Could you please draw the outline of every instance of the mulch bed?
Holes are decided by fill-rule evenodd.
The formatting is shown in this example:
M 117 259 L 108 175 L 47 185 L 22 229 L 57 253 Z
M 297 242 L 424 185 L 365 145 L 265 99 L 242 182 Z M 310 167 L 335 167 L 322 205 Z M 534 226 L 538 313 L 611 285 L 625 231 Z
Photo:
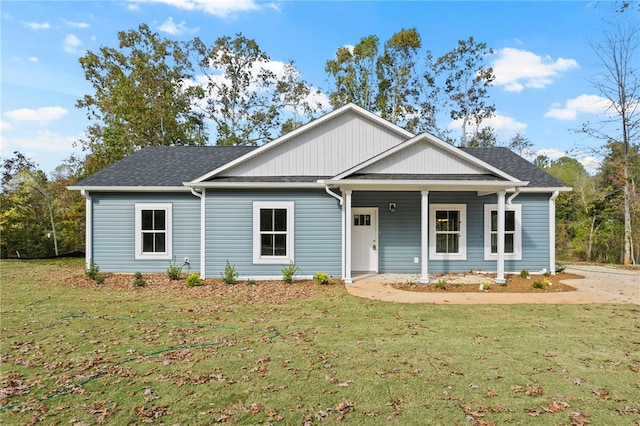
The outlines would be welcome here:
M 428 285 L 408 282 L 404 283 L 394 283 L 390 285 L 394 288 L 407 291 L 440 293 L 465 292 L 490 293 L 550 293 L 576 291 L 575 288 L 561 282 L 570 279 L 581 279 L 585 276 L 569 273 L 559 273 L 559 274 L 547 276 L 541 275 L 532 275 L 528 278 L 523 278 L 518 275 L 506 275 L 506 283 L 503 285 L 493 283 L 495 276 L 487 275 L 483 282 L 489 284 L 489 290 L 481 289 L 477 283 L 473 284 L 455 283 L 455 275 L 449 274 L 445 276 L 449 279 L 444 289 L 440 288 L 436 285 L 443 275 L 435 274 L 430 276 L 432 284 Z M 532 287 L 534 282 L 545 282 L 545 280 L 551 284 L 542 289 Z

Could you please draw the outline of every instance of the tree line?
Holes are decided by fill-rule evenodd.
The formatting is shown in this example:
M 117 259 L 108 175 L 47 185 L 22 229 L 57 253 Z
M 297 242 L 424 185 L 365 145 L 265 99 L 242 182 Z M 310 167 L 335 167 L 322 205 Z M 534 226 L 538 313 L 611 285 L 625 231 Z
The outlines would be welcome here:
M 413 28 L 400 30 L 383 43 L 376 35 L 364 36 L 354 46 L 340 47 L 324 66 L 329 86 L 324 95 L 303 79 L 294 62 L 273 62 L 256 41 L 240 35 L 219 37 L 210 47 L 197 37 L 186 43 L 165 38 L 142 24 L 136 29 L 118 32 L 118 47 L 101 46 L 97 52 L 89 51 L 78 60 L 93 91 L 77 100 L 76 107 L 85 111 L 90 122 L 83 139 L 77 141 L 83 155 L 69 157 L 49 177 L 19 151 L 2 160 L 2 205 L 0 253 L 4 257 L 40 257 L 84 250 L 84 198 L 65 187 L 147 146 L 202 145 L 262 145 L 331 110 L 352 102 L 414 133 L 429 132 L 457 146 L 481 147 L 506 145 L 521 155 L 529 154 L 533 144 L 522 132 L 503 142 L 486 123 L 497 110 L 488 93 L 495 78 L 492 68 L 486 62 L 493 49 L 471 37 L 460 41 L 447 53 L 437 56 L 423 46 L 420 34 Z M 581 131 L 603 139 L 604 162 L 596 176 L 589 175 L 576 160 L 566 157 L 553 161 L 540 156 L 533 162 L 575 189 L 558 198 L 559 257 L 608 262 L 634 263 L 640 235 L 639 221 L 631 219 L 638 210 L 638 199 L 635 187 L 640 171 L 638 156 L 638 98 L 637 64 L 632 60 L 638 41 L 638 30 L 630 29 L 612 34 L 607 45 L 594 46 L 594 52 L 601 61 L 607 84 L 594 85 L 612 104 L 615 113 L 607 115 L 607 124 L 586 123 Z M 461 125 L 457 135 L 445 125 L 454 119 Z M 611 57 L 625 65 L 611 70 Z

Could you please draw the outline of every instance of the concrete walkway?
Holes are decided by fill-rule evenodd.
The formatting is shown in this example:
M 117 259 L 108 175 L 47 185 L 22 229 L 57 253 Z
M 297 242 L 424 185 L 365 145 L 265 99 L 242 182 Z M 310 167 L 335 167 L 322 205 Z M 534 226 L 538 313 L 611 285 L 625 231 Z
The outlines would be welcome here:
M 437 293 L 404 291 L 393 288 L 391 283 L 403 283 L 409 281 L 417 282 L 418 275 L 404 274 L 377 274 L 361 275 L 354 277 L 354 284 L 345 285 L 348 292 L 355 296 L 376 300 L 400 303 L 465 304 L 578 304 L 601 303 L 628 303 L 640 305 L 640 271 L 633 271 L 596 265 L 567 265 L 566 272 L 582 275 L 584 279 L 565 280 L 563 282 L 576 288 L 576 291 L 559 293 Z M 478 277 L 478 284 L 483 281 L 482 277 Z

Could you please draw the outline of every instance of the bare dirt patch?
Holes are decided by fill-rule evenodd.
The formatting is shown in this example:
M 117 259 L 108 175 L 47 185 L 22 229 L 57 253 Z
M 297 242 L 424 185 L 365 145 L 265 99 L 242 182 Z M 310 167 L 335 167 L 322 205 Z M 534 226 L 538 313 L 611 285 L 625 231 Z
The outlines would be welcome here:
M 428 285 L 410 282 L 390 284 L 392 287 L 401 290 L 418 292 L 451 293 L 475 292 L 480 293 L 554 293 L 576 291 L 574 287 L 562 283 L 563 280 L 584 278 L 584 276 L 571 273 L 561 273 L 549 276 L 541 275 L 532 275 L 528 278 L 524 278 L 518 275 L 506 275 L 506 281 L 504 285 L 494 283 L 495 275 L 482 276 L 480 281 L 477 273 L 470 272 L 455 274 L 434 274 L 430 276 L 432 284 Z M 543 288 L 534 288 L 536 282 L 541 283 Z M 484 288 L 479 288 L 482 283 Z M 471 283 L 468 281 L 476 281 Z
M 156 273 L 148 273 L 142 274 L 142 279 L 146 282 L 144 286 L 134 286 L 135 278 L 133 274 L 126 274 L 104 273 L 100 272 L 100 276 L 104 277 L 104 281 L 101 285 L 81 274 L 75 274 L 66 278 L 65 283 L 74 287 L 85 287 L 97 289 L 106 289 L 123 292 L 140 293 L 148 292 L 156 295 L 160 294 L 169 297 L 182 297 L 208 299 L 216 299 L 237 298 L 248 304 L 260 303 L 265 304 L 282 304 L 293 299 L 307 299 L 324 292 L 334 292 L 338 289 L 344 288 L 341 280 L 332 279 L 328 285 L 320 285 L 312 280 L 297 280 L 291 284 L 287 284 L 282 281 L 258 281 L 251 283 L 240 281 L 233 285 L 226 284 L 218 279 L 205 279 L 201 286 L 187 287 L 186 282 L 187 275 L 182 276 L 179 280 L 169 280 L 166 274 Z

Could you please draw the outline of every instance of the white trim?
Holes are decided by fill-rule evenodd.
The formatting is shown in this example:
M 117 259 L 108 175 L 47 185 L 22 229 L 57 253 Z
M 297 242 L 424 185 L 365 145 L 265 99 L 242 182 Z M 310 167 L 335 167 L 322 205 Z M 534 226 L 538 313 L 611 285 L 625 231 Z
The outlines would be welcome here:
M 345 190 L 343 193 L 343 198 L 345 202 L 343 206 L 344 213 L 343 217 L 344 241 L 344 254 L 343 258 L 344 270 L 343 279 L 346 284 L 353 284 L 351 266 L 351 219 L 352 190 Z
M 544 193 L 565 192 L 570 192 L 574 189 L 571 187 L 521 187 L 520 190 L 521 193 Z M 507 192 L 511 192 L 508 189 Z
M 556 233 L 556 218 L 555 214 L 556 208 L 556 199 L 559 195 L 559 191 L 555 191 L 552 195 L 549 200 L 549 251 L 550 271 L 552 275 L 556 275 L 556 255 L 555 251 L 556 247 L 555 245 Z
M 504 253 L 505 259 L 514 260 L 522 260 L 522 204 L 516 204 L 508 205 L 505 206 L 505 211 L 515 211 L 515 217 L 514 244 L 514 253 Z M 484 204 L 484 260 L 498 260 L 498 253 L 491 253 L 491 211 L 498 211 L 498 204 Z
M 200 277 L 205 280 L 206 276 L 206 189 L 203 188 L 201 193 L 200 220 Z
M 504 251 L 505 227 L 505 192 L 501 190 L 498 194 L 498 222 L 497 226 L 498 230 L 497 241 L 497 273 L 494 282 L 501 284 L 505 282 L 504 267 L 505 254 Z
M 93 218 L 92 199 L 89 192 L 85 190 L 81 190 L 81 194 L 85 199 L 85 228 L 85 261 L 86 269 L 90 268 L 93 261 L 93 237 L 92 239 L 93 231 Z
M 380 190 L 381 187 L 386 190 L 411 191 L 426 189 L 433 191 L 483 191 L 485 195 L 494 193 L 501 190 L 513 189 L 519 187 L 525 186 L 530 182 L 484 181 L 436 180 L 407 180 L 385 179 L 346 179 L 337 181 L 329 180 L 325 181 L 330 187 L 351 188 L 362 190 Z
M 429 204 L 429 259 L 434 260 L 467 260 L 467 237 L 466 204 Z M 436 253 L 436 239 L 437 235 L 435 223 L 436 217 L 436 210 L 456 211 L 460 211 L 460 224 L 458 233 L 459 235 L 458 247 L 459 251 L 458 253 Z
M 255 201 L 253 204 L 253 264 L 288 264 L 294 261 L 294 228 L 295 224 L 294 215 L 294 202 L 274 201 Z M 287 209 L 286 249 L 287 253 L 283 256 L 265 256 L 261 255 L 260 221 L 260 209 Z
M 372 267 L 364 271 L 369 272 L 379 273 L 379 252 L 380 248 L 379 239 L 379 207 L 363 207 L 352 207 L 349 219 L 349 225 L 352 231 L 351 234 L 352 239 L 351 246 L 351 259 L 353 255 L 353 250 L 361 250 L 363 249 L 368 250 L 368 244 L 364 247 L 353 247 L 353 229 L 355 220 L 354 216 L 361 214 L 369 214 L 371 218 L 370 219 L 374 237 L 373 243 L 375 247 L 375 258 Z M 360 271 L 360 268 L 355 270 Z M 353 264 L 353 260 L 350 262 Z
M 237 281 L 245 281 L 249 280 L 262 281 L 282 281 L 283 277 L 282 275 L 260 275 L 256 276 L 248 275 L 241 275 L 237 277 Z M 312 280 L 314 275 L 296 275 L 294 281 L 303 280 Z
M 135 214 L 135 237 L 135 254 L 134 258 L 137 260 L 172 260 L 172 203 L 136 203 L 134 208 Z M 144 210 L 165 210 L 165 251 L 160 253 L 143 253 L 142 234 L 142 221 L 141 212 Z
M 68 186 L 67 190 L 74 190 L 100 192 L 190 192 L 190 188 L 183 186 Z
M 259 181 L 260 177 L 253 177 L 257 180 L 249 182 L 204 182 L 198 183 L 184 182 L 185 187 L 194 188 L 228 188 L 232 189 L 234 188 L 243 189 L 247 188 L 252 189 L 252 188 L 267 189 L 273 188 L 316 189 L 321 189 L 325 187 L 325 184 L 320 182 L 263 182 Z
M 341 180 L 346 177 L 395 153 L 421 141 L 426 141 L 431 143 L 445 151 L 462 158 L 473 164 L 485 169 L 511 182 L 520 182 L 520 180 L 460 149 L 428 133 L 422 133 L 391 148 L 331 178 L 331 182 Z
M 352 111 L 371 120 L 384 127 L 407 138 L 412 138 L 414 134 L 354 104 L 350 103 L 302 126 L 289 133 L 278 138 L 255 149 L 244 155 L 237 158 L 230 162 L 215 169 L 208 173 L 193 180 L 192 183 L 200 183 L 220 173 L 263 153 L 263 152 L 274 148 L 279 145 L 284 143 L 291 139 L 295 138 L 300 134 L 307 132 L 331 120 L 335 117 L 343 114 L 347 112 Z
M 421 191 L 421 259 L 421 274 L 419 282 L 428 284 L 430 281 L 428 274 L 429 242 L 429 221 L 428 223 L 429 215 L 429 191 Z

